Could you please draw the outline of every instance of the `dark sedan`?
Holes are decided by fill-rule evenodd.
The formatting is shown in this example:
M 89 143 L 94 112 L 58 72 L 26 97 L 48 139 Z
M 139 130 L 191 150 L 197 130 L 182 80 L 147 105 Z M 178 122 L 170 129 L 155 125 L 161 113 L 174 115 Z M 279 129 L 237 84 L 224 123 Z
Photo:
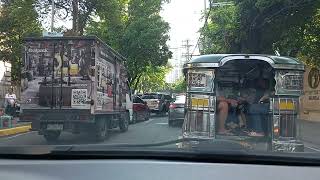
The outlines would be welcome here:
M 184 114 L 185 104 L 186 96 L 184 95 L 177 95 L 174 101 L 170 104 L 169 109 L 168 122 L 169 126 L 172 126 L 178 123 L 182 123 L 184 119 Z

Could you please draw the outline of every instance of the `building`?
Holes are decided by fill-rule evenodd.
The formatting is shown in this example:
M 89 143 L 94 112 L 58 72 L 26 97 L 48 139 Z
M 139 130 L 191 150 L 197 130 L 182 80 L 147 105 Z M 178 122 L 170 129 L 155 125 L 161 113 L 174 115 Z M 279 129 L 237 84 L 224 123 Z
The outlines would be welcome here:
M 6 62 L 2 61 L 0 61 L 0 107 L 2 107 L 4 103 L 5 94 L 6 94 L 8 90 L 11 86 L 11 63 Z

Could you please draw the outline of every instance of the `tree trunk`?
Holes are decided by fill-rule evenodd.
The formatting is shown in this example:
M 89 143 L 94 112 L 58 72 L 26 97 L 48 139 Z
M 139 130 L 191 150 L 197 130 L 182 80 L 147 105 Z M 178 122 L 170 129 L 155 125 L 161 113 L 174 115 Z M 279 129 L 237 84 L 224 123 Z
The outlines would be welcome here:
M 78 0 L 73 0 L 72 3 L 72 30 L 74 34 L 78 34 L 79 18 L 79 4 Z
M 139 84 L 142 74 L 140 74 L 137 78 L 136 82 L 134 86 L 134 90 L 136 90 Z

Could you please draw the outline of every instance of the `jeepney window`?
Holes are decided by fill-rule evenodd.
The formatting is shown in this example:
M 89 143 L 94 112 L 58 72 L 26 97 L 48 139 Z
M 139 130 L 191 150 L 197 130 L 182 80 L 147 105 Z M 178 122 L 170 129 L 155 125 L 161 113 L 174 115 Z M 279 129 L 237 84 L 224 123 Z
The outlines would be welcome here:
M 215 76 L 214 75 L 214 71 L 212 70 L 190 70 L 188 74 L 188 91 L 193 91 L 208 92 L 212 92 L 214 87 L 213 81 Z

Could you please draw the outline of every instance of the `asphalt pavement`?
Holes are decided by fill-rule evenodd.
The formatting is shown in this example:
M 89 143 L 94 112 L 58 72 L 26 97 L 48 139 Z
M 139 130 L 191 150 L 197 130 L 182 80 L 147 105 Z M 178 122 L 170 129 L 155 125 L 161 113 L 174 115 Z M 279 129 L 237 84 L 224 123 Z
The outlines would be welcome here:
M 115 129 L 110 131 L 107 139 L 102 142 L 99 142 L 99 144 L 142 144 L 155 143 L 167 141 L 174 140 L 178 139 L 182 132 L 181 127 L 182 126 L 168 127 L 167 116 L 161 116 L 153 114 L 149 120 L 140 122 L 129 126 L 128 132 L 121 133 L 119 129 Z M 6 137 L 0 137 L 0 146 L 4 146 L 31 145 L 46 145 L 48 144 L 42 135 L 38 135 L 38 133 L 34 131 L 29 132 Z M 320 142 L 317 135 L 320 134 L 315 130 L 320 129 L 320 123 L 318 123 L 319 127 L 312 123 L 303 123 L 301 127 L 302 132 L 304 132 L 302 138 L 304 142 L 305 148 L 305 152 L 313 152 L 320 153 Z M 75 135 L 67 132 L 63 132 L 60 137 L 58 141 L 53 144 L 58 145 L 83 144 L 97 144 L 88 134 L 84 133 Z
M 120 144 L 118 143 L 139 144 L 154 143 L 168 141 L 177 139 L 182 133 L 181 126 L 169 127 L 167 122 L 169 117 L 165 116 L 152 115 L 150 119 L 147 121 L 138 122 L 138 123 L 130 125 L 127 132 L 121 133 L 119 129 L 114 129 L 109 132 L 108 138 L 104 141 L 98 143 L 103 144 Z M 0 146 L 19 145 L 46 145 L 48 144 L 42 135 L 38 135 L 38 133 L 34 131 L 25 133 L 19 134 L 7 137 L 0 138 Z M 58 141 L 53 144 L 58 145 L 83 144 L 97 144 L 89 135 L 85 133 L 81 134 L 74 134 L 63 132 L 60 137 Z

